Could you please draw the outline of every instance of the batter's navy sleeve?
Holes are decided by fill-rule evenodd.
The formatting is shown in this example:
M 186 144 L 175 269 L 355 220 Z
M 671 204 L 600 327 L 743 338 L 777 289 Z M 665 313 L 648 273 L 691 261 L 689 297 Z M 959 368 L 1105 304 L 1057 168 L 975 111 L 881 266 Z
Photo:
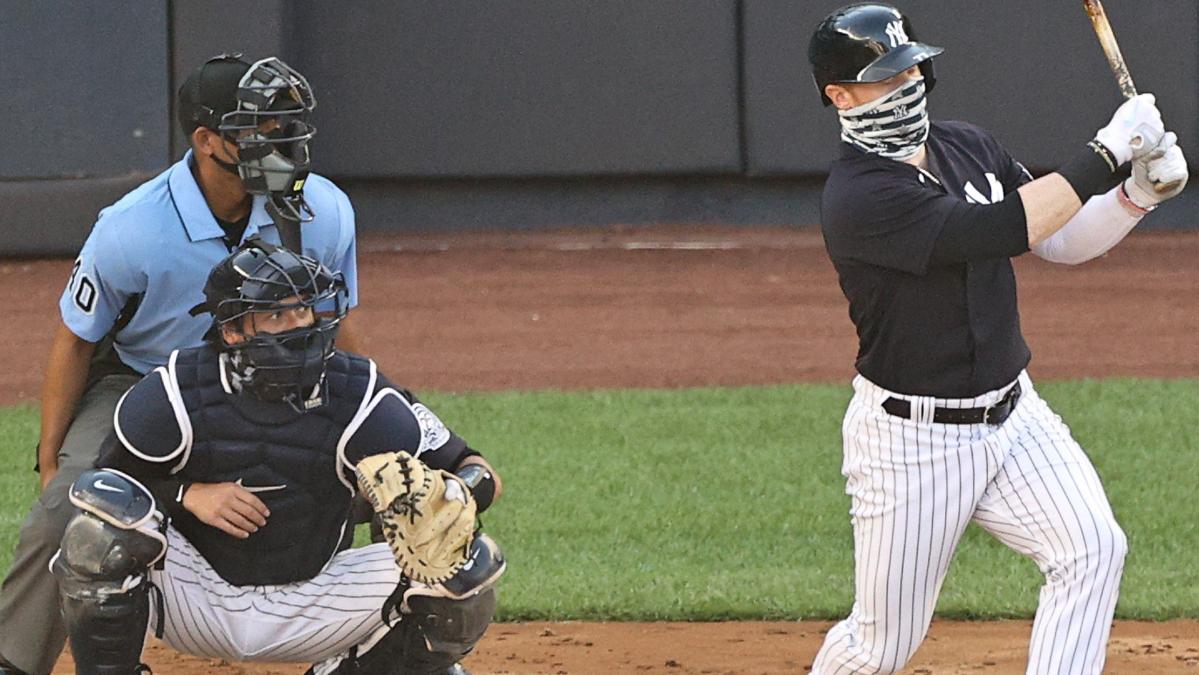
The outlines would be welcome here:
M 987 205 L 966 205 L 970 212 L 950 217 L 935 242 L 930 257 L 930 265 L 938 266 L 959 264 L 970 261 L 1013 257 L 1029 250 L 1026 214 L 1021 196 L 1016 191 L 997 204 Z
M 913 174 L 905 181 L 888 168 L 868 168 L 863 172 L 854 171 L 852 166 L 839 171 L 835 167 L 825 188 L 822 216 L 827 247 L 833 257 L 919 275 L 926 271 L 935 241 L 949 218 L 953 206 L 931 190 L 924 189 Z M 858 183 L 852 190 L 848 189 L 849 183 Z
M 996 204 L 973 204 L 947 193 L 930 175 L 904 163 L 864 155 L 857 157 L 848 157 L 833 165 L 825 190 L 822 206 L 823 230 L 828 250 L 834 259 L 862 263 L 915 275 L 925 275 L 930 266 L 1019 255 L 1028 250 L 1026 217 L 1019 199 L 1006 199 Z

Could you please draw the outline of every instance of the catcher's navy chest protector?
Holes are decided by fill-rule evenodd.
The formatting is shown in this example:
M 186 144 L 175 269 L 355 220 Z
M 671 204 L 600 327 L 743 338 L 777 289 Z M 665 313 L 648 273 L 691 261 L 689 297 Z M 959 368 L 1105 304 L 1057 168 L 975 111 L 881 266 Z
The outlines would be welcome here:
M 149 445 L 169 451 L 177 447 L 179 455 L 170 459 L 174 476 L 188 482 L 237 482 L 260 498 L 271 511 L 266 525 L 247 539 L 236 539 L 186 513 L 171 522 L 192 543 L 221 577 L 235 585 L 282 584 L 313 577 L 341 547 L 351 506 L 352 484 L 339 470 L 337 447 L 372 385 L 370 360 L 337 351 L 328 363 L 326 386 L 328 390 L 327 404 L 301 415 L 283 403 L 267 403 L 231 392 L 228 373 L 215 350 L 203 347 L 179 351 L 163 374 L 170 405 L 176 408 L 174 417 L 187 419 L 180 429 L 162 431 L 175 437 Z M 118 414 L 118 427 L 137 434 L 133 412 L 122 409 Z

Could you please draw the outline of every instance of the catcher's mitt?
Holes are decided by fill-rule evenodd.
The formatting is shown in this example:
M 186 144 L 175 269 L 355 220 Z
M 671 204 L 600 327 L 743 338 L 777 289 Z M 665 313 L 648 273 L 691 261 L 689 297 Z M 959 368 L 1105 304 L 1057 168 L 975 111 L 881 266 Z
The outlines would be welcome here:
M 381 520 L 383 532 L 402 572 L 411 579 L 429 584 L 436 584 L 448 579 L 468 561 L 470 546 L 476 523 L 476 503 L 459 478 L 445 471 L 432 469 L 405 451 L 369 456 L 356 465 L 357 482 Z

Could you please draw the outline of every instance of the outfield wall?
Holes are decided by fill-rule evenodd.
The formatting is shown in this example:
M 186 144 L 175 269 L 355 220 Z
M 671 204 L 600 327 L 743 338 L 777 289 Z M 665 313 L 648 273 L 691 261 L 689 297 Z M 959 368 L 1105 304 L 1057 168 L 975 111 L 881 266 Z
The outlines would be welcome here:
M 97 210 L 178 157 L 184 144 L 173 121 L 173 92 L 195 65 L 221 51 L 242 51 L 249 59 L 277 53 L 308 75 L 318 95 L 316 167 L 345 186 L 358 206 L 362 229 L 400 231 L 668 222 L 751 224 L 813 224 L 822 171 L 835 151 L 836 121 L 820 104 L 807 72 L 806 43 L 813 26 L 838 2 L 782 0 L 363 0 L 352 3 L 131 0 L 86 3 L 15 0 L 0 4 L 0 123 L 7 132 L 0 158 L 0 202 L 13 225 L 0 230 L 0 254 L 73 253 L 86 235 Z M 984 125 L 1031 167 L 1046 171 L 1104 122 L 1120 98 L 1080 3 L 1045 3 L 1039 0 L 908 0 L 904 4 L 924 39 L 946 47 L 931 108 L 937 117 L 970 119 Z M 1106 4 L 1138 86 L 1158 94 L 1165 118 L 1189 149 L 1199 138 L 1199 7 L 1193 0 L 1109 0 Z M 1148 226 L 1191 227 L 1199 193 L 1192 191 L 1185 205 L 1159 211 L 1146 220 Z

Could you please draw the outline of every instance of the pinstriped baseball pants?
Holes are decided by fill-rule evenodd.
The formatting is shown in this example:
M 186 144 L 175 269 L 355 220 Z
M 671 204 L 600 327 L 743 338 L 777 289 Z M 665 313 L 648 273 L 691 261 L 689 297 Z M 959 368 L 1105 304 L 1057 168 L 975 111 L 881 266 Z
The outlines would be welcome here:
M 850 615 L 831 629 L 814 661 L 813 674 L 894 673 L 906 664 L 925 637 L 950 560 L 967 524 L 973 520 L 1009 547 L 1033 559 L 1045 576 L 1032 632 L 1027 671 L 1029 675 L 1101 673 L 1105 660 L 1107 643 L 1127 546 L 1126 537 L 1116 522 L 1095 469 L 1066 426 L 1036 393 L 1026 372 L 1019 377 L 1024 392 L 1016 409 L 1002 426 L 932 424 L 933 407 L 970 408 L 989 405 L 1000 399 L 1007 387 L 970 400 L 899 396 L 858 376 L 843 425 L 844 464 L 855 542 L 855 601 Z M 915 421 L 888 415 L 880 405 L 891 395 L 911 400 Z
M 150 577 L 163 595 L 164 641 L 174 649 L 190 654 L 233 661 L 266 661 L 312 663 L 336 658 L 357 644 L 364 652 L 387 631 L 380 609 L 399 583 L 400 574 L 389 546 L 376 544 L 339 552 L 317 576 L 305 581 L 275 586 L 234 586 L 220 578 L 198 551 L 173 528 L 168 528 L 168 549 L 162 570 L 152 570 Z M 151 601 L 150 632 L 157 625 L 158 607 Z

